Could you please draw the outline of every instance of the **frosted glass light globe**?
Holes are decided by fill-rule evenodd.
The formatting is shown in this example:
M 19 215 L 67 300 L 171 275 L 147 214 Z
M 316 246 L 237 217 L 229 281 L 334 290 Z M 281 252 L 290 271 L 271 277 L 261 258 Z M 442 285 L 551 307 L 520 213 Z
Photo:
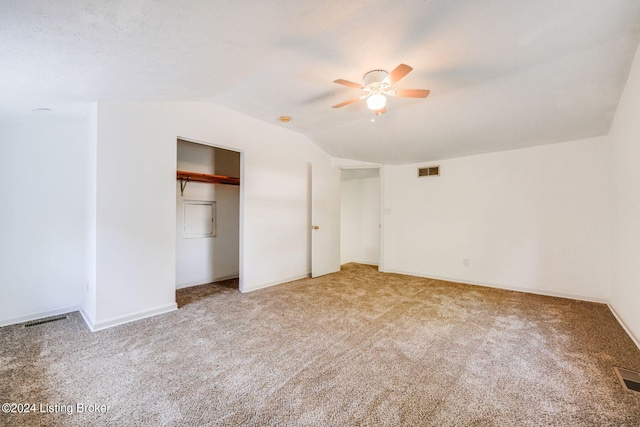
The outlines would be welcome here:
M 386 98 L 384 95 L 380 94 L 373 94 L 367 98 L 367 105 L 370 110 L 374 110 L 375 111 L 385 107 L 386 102 Z

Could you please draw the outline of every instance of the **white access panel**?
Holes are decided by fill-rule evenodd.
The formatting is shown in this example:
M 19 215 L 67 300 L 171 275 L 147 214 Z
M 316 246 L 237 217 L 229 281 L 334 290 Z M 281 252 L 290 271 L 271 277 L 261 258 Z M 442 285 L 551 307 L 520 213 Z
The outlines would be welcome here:
M 215 237 L 216 233 L 216 202 L 212 201 L 184 201 L 184 238 L 200 238 Z

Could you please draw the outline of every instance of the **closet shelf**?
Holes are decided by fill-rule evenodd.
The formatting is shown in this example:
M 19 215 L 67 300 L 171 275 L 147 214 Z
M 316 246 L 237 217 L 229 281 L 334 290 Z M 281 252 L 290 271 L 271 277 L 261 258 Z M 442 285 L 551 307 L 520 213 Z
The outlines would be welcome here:
M 240 185 L 240 178 L 231 177 L 222 175 L 205 174 L 201 173 L 192 172 L 177 170 L 177 179 L 185 181 L 201 182 L 217 184 Z
M 221 175 L 207 174 L 177 170 L 177 180 L 181 181 L 181 194 L 183 195 L 185 187 L 188 182 L 199 182 L 215 184 L 240 185 L 240 178 L 238 178 Z

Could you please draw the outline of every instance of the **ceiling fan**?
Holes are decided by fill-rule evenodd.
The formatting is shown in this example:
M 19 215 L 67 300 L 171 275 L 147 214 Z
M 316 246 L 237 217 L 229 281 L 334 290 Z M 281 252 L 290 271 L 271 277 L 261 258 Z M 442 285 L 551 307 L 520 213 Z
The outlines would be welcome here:
M 364 95 L 335 105 L 331 108 L 340 108 L 363 99 L 367 99 L 367 107 L 377 115 L 385 114 L 386 110 L 386 96 L 392 96 L 414 98 L 425 98 L 429 95 L 430 91 L 421 89 L 409 89 L 391 90 L 390 87 L 401 79 L 414 69 L 406 64 L 400 64 L 390 73 L 384 70 L 373 70 L 366 73 L 363 77 L 364 85 L 341 79 L 335 80 L 334 83 L 341 84 L 346 86 L 360 89 L 366 91 Z

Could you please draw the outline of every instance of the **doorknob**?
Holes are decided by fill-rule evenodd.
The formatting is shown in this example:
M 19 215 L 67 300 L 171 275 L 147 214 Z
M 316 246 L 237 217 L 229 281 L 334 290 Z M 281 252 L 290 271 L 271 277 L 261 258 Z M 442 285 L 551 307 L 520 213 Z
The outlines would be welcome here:
M 320 228 L 318 225 L 313 225 L 312 228 L 314 230 L 316 230 Z

